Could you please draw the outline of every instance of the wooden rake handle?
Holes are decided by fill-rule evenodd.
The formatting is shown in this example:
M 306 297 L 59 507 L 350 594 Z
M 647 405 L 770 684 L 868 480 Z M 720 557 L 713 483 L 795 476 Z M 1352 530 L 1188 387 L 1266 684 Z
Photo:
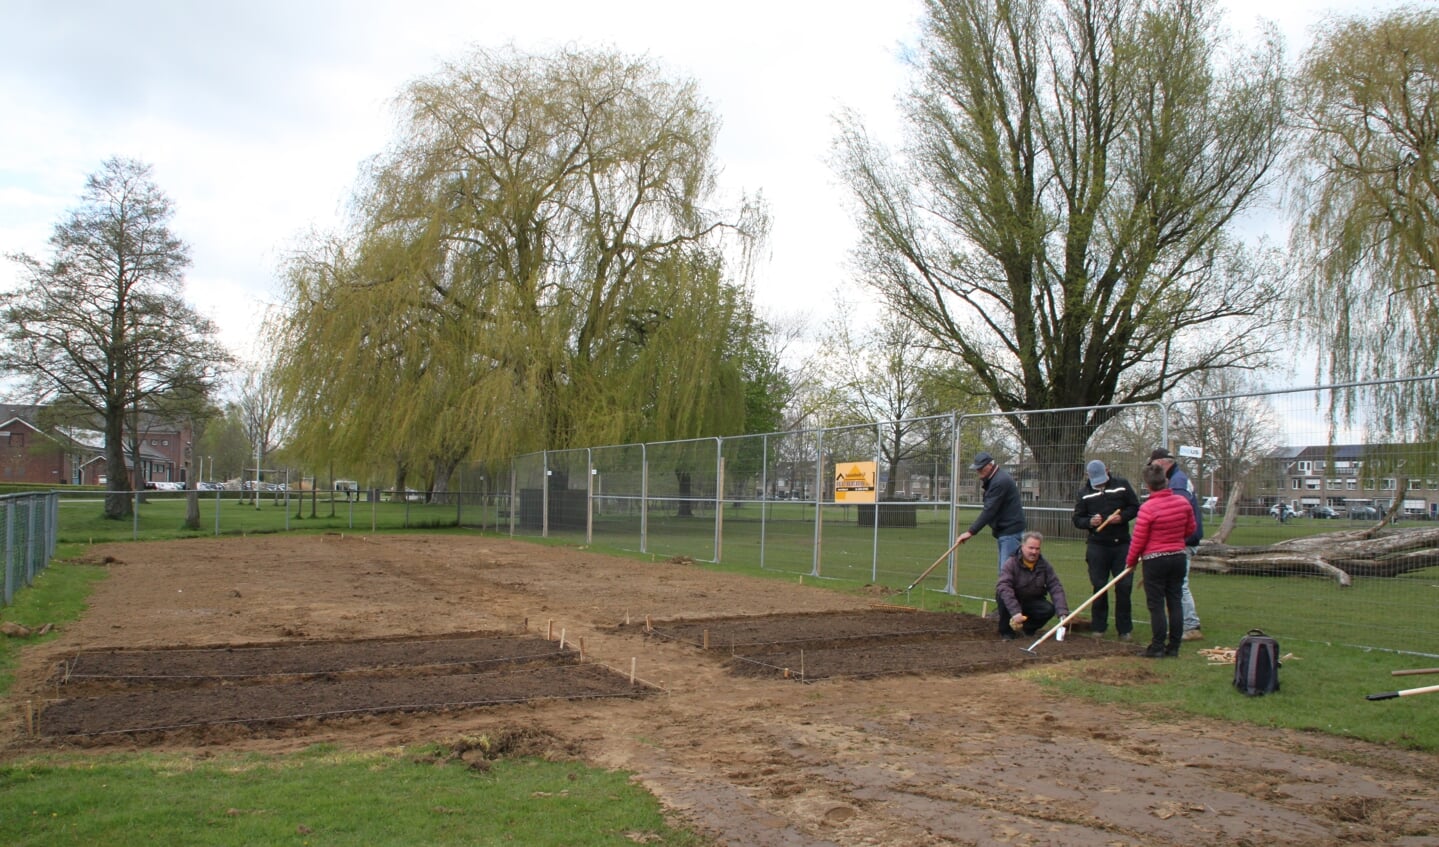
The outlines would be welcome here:
M 963 541 L 957 540 L 939 557 L 913 582 L 905 589 L 905 592 L 911 591 L 921 582 L 937 567 L 955 551 Z
M 1127 567 L 1117 575 L 1079 606 L 1074 609 L 1025 650 L 1031 652 L 1056 632 L 1059 628 L 1067 625 L 1069 621 L 1088 608 L 1101 596 L 1120 581 L 1133 572 L 1133 568 Z
M 1425 687 L 1394 691 L 1367 695 L 1366 699 L 1373 701 L 1378 700 L 1384 700 L 1408 696 L 1425 694 L 1439 691 L 1439 685 Z

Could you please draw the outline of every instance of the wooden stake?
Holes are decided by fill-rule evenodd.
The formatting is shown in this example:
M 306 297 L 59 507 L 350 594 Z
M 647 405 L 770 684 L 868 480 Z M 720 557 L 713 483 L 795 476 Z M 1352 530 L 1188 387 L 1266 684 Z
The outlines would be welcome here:
M 645 620 L 645 632 L 651 632 L 653 628 L 652 627 L 651 619 L 649 615 L 646 615 Z
M 804 651 L 801 647 L 800 652 L 800 678 L 802 681 L 805 677 L 805 670 Z
M 629 609 L 625 609 L 625 625 L 630 625 L 631 621 Z
M 632 657 L 629 679 L 630 686 L 633 686 L 635 682 L 636 666 L 636 657 Z
M 702 647 L 704 650 L 708 650 L 710 646 L 710 634 L 708 629 L 702 630 Z
M 528 632 L 528 617 L 524 617 L 522 624 L 522 632 Z
M 988 604 L 987 600 L 983 600 L 981 608 L 981 617 L 986 617 Z
M 547 619 L 547 640 L 553 640 L 554 636 L 553 629 L 553 619 Z
M 562 652 L 564 650 L 566 645 L 565 630 L 563 627 L 561 631 L 559 643 L 559 648 Z
M 580 662 L 584 662 L 585 654 L 584 640 L 582 636 L 578 641 L 579 651 L 579 658 Z
M 35 733 L 34 710 L 33 699 L 27 701 L 27 732 L 29 736 L 33 737 Z

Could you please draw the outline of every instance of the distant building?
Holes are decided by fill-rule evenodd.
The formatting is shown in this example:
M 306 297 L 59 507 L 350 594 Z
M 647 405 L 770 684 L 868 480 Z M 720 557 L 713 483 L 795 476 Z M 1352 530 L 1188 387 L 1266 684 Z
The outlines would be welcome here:
M 1351 445 L 1288 446 L 1277 448 L 1266 457 L 1265 470 L 1256 489 L 1259 504 L 1264 511 L 1278 504 L 1287 504 L 1298 514 L 1312 514 L 1317 507 L 1328 507 L 1342 516 L 1348 514 L 1371 516 L 1371 512 L 1385 513 L 1396 498 L 1403 498 L 1403 516 L 1432 518 L 1439 517 L 1439 473 L 1433 448 L 1428 445 L 1387 444 Z
M 107 481 L 108 472 L 101 433 L 94 430 L 42 425 L 44 407 L 35 405 L 0 405 L 0 482 L 48 485 L 101 485 Z M 134 485 L 162 482 L 185 482 L 188 464 L 192 457 L 193 432 L 188 423 L 180 425 L 148 418 L 140 435 L 138 471 L 129 456 L 126 462 Z

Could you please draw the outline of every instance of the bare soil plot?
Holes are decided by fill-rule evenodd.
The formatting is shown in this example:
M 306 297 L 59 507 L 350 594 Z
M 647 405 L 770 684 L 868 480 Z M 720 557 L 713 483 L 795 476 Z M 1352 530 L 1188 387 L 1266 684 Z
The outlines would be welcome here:
M 581 664 L 578 651 L 538 637 L 480 636 L 436 638 L 368 640 L 232 647 L 86 651 L 62 662 L 53 681 L 66 698 L 48 703 L 38 717 L 36 732 L 41 736 L 86 743 L 153 739 L 162 734 L 203 730 L 220 725 L 240 725 L 254 732 L 289 727 L 303 721 L 403 712 L 439 711 L 513 704 L 545 699 L 594 699 L 643 696 L 654 691 L 595 664 Z
M 873 607 L 866 610 L 646 622 L 649 635 L 725 654 L 725 666 L 736 674 L 811 682 L 837 678 L 861 679 L 912 673 L 967 674 L 1014 669 L 1029 664 L 1134 654 L 1133 644 L 1082 638 L 1063 644 L 1047 641 L 1030 651 L 1038 636 L 1023 637 L 1011 642 L 996 639 L 996 623 L 978 616 Z
M 717 620 L 867 611 L 894 587 L 877 586 L 873 596 L 845 595 L 791 582 L 720 573 L 703 566 L 618 559 L 580 550 L 464 536 L 354 536 L 268 537 L 107 546 L 95 551 L 95 564 L 111 569 L 81 620 L 22 653 L 3 726 L 6 757 L 77 743 L 34 735 L 26 721 L 68 698 L 54 680 L 63 662 L 96 652 L 445 639 L 479 633 L 566 633 L 570 642 L 585 641 L 586 662 L 661 689 L 649 697 L 607 699 L 537 699 L 506 705 L 335 716 L 254 727 L 238 724 L 128 738 L 157 749 L 285 752 L 320 743 L 380 749 L 437 742 L 461 745 L 476 737 L 551 740 L 542 749 L 631 772 L 678 816 L 726 845 L 1095 845 L 1439 845 L 1439 763 L 1434 756 L 1323 735 L 1145 713 L 1054 696 L 1031 681 L 1029 670 L 1077 668 L 1088 677 L 1122 688 L 1155 674 L 1154 663 L 1124 655 L 1092 656 L 1088 651 L 1116 644 L 1076 638 L 1043 644 L 1034 660 L 981 625 L 953 651 L 1020 657 L 1010 671 L 921 670 L 862 678 L 842 674 L 804 684 L 736 673 Z M 710 650 L 644 633 L 644 618 L 709 627 Z M 289 687 L 300 690 L 353 679 L 417 683 L 437 673 L 401 674 L 382 661 L 374 673 L 322 675 Z M 888 634 L 876 647 L 892 654 L 896 644 L 941 645 L 951 634 L 899 643 Z M 1213 697 L 1236 697 L 1223 670 L 1215 669 Z M 1178 660 L 1204 663 L 1198 642 Z M 1424 697 L 1389 704 L 1425 709 Z M 1321 674 L 1323 669 L 1304 664 L 1293 674 Z M 169 696 L 195 689 L 166 682 Z

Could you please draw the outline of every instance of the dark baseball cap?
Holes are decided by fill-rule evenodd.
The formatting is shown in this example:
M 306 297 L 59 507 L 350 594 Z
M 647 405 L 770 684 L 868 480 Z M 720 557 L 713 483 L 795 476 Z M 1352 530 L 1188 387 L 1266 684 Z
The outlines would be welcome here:
M 980 452 L 975 457 L 971 465 L 971 470 L 979 470 L 990 464 L 994 461 L 992 456 L 986 452 Z
M 1160 459 L 1172 459 L 1172 456 L 1166 448 L 1161 447 L 1154 450 L 1150 455 L 1149 460 L 1151 463 Z

